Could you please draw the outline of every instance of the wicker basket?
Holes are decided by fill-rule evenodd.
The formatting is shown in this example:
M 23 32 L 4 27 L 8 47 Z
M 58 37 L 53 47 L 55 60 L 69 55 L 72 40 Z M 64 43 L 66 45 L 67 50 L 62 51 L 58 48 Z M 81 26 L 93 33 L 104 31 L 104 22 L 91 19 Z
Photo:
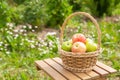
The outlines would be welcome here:
M 82 15 L 88 18 L 93 22 L 97 29 L 98 37 L 98 46 L 96 51 L 92 52 L 87 52 L 83 54 L 77 54 L 72 52 L 68 52 L 61 49 L 61 48 L 59 49 L 61 58 L 63 62 L 63 67 L 71 71 L 76 72 L 86 72 L 91 71 L 96 64 L 97 58 L 100 52 L 100 48 L 101 36 L 101 32 L 99 28 L 99 26 L 97 22 L 92 16 L 85 12 L 76 12 L 67 17 L 62 25 L 61 30 L 60 37 L 60 41 L 61 45 L 63 43 L 63 39 L 64 29 L 69 19 L 70 19 L 74 16 L 78 15 Z

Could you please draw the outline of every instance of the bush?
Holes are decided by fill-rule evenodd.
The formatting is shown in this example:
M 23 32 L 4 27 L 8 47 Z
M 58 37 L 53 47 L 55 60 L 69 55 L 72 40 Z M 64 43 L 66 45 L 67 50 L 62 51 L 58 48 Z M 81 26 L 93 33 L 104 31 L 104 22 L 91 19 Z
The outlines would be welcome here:
M 34 26 L 44 26 L 51 27 L 55 28 L 61 25 L 66 17 L 73 12 L 78 11 L 84 11 L 89 13 L 93 15 L 98 17 L 102 17 L 104 15 L 119 15 L 119 7 L 120 1 L 118 0 L 85 0 L 84 1 L 80 0 L 46 0 L 48 1 L 42 0 L 9 0 L 11 1 L 6 0 L 2 0 L 0 3 L 0 13 L 1 11 L 0 20 L 0 25 L 5 26 L 6 23 L 9 22 L 13 22 L 17 24 L 30 24 Z M 114 9 L 115 8 L 117 9 Z
M 24 7 L 25 7 L 23 14 L 24 18 L 24 22 L 27 23 L 28 23 L 34 26 L 40 26 L 45 24 L 47 20 L 48 14 L 46 12 L 46 6 L 44 5 L 45 1 L 43 0 L 32 0 L 32 1 L 24 3 Z
M 68 3 L 66 0 L 62 1 L 56 0 L 58 1 L 52 0 L 46 0 L 48 1 L 41 0 L 35 1 L 33 0 L 33 1 L 25 3 L 24 5 L 27 5 L 25 9 L 24 16 L 24 22 L 34 25 L 40 26 L 42 25 L 46 25 L 48 27 L 58 27 L 58 25 L 62 24 L 62 23 L 66 16 L 67 16 L 72 12 L 72 8 Z
M 12 22 L 13 23 L 20 24 L 24 23 L 23 19 L 23 15 L 22 14 L 24 10 L 22 8 L 24 7 L 18 6 L 19 7 L 11 6 L 10 3 L 5 0 L 3 1 L 1 1 L 0 4 L 0 14 L 1 12 L 0 19 L 0 27 L 6 27 L 6 24 Z
M 26 0 L 13 0 L 15 3 L 19 5 L 20 4 L 24 3 Z
M 113 9 L 112 15 L 120 15 L 120 3 L 116 5 L 114 11 Z
M 9 6 L 7 2 L 3 0 L 0 2 L 0 28 L 5 26 L 7 22 L 10 22 L 11 20 L 12 15 L 11 17 L 11 15 L 13 11 L 12 10 Z
M 49 26 L 54 27 L 55 27 L 62 24 L 64 20 L 72 11 L 72 6 L 70 6 L 68 2 L 66 1 L 68 0 L 47 0 L 45 6 L 46 4 L 47 10 L 46 14 L 50 15 L 49 16 L 47 23 L 48 28 Z
M 22 0 L 25 2 L 18 1 L 17 3 L 17 0 L 13 0 L 11 1 L 2 1 L 0 4 L 1 6 L 0 10 L 1 8 L 0 12 L 2 13 L 2 16 L 0 16 L 1 20 L 0 22 L 5 26 L 7 22 L 12 22 L 16 24 L 31 24 L 33 26 L 41 26 L 45 25 L 50 27 L 58 27 L 58 25 L 62 24 L 62 23 L 66 16 L 68 16 L 72 11 L 72 7 L 68 4 L 67 0 L 61 1 L 57 0 L 59 1 L 50 0 L 44 1 L 46 0 L 32 0 L 30 1 L 26 0 Z M 49 4 L 50 3 L 52 4 Z
M 120 1 L 118 0 L 83 0 L 85 1 L 77 0 L 69 0 L 69 2 L 73 7 L 73 11 L 83 11 L 88 12 L 95 16 L 101 17 L 105 14 L 108 15 L 112 15 L 112 12 L 117 4 L 120 3 Z

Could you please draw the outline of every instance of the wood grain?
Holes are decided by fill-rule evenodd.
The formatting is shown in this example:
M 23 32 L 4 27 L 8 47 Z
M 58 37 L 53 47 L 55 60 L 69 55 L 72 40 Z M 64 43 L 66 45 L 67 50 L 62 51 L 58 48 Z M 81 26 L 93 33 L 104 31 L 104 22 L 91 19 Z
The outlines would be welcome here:
M 43 70 L 50 76 L 55 80 L 68 80 L 60 74 L 55 70 L 52 68 L 47 64 L 43 61 L 36 61 L 35 64 L 36 62 L 36 66 L 37 66 Z

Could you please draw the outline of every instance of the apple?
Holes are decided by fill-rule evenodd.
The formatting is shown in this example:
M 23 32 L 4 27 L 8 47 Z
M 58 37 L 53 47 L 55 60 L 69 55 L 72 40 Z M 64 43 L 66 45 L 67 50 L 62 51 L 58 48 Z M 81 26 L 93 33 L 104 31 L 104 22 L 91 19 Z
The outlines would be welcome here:
M 86 42 L 86 38 L 83 34 L 79 33 L 75 34 L 72 36 L 72 40 L 74 44 L 76 42 L 81 42 L 85 43 Z
M 72 52 L 77 53 L 85 53 L 86 51 L 86 47 L 84 43 L 82 42 L 75 42 L 74 44 L 73 42 L 72 48 Z
M 89 38 L 87 38 L 86 40 L 86 44 L 88 42 L 93 42 L 93 40 Z
M 70 40 L 68 41 L 66 41 L 62 43 L 61 48 L 66 51 L 71 51 L 72 45 L 72 41 Z
M 93 42 L 89 41 L 91 42 L 86 42 L 86 46 L 87 52 L 90 52 L 98 50 L 97 49 L 97 44 Z

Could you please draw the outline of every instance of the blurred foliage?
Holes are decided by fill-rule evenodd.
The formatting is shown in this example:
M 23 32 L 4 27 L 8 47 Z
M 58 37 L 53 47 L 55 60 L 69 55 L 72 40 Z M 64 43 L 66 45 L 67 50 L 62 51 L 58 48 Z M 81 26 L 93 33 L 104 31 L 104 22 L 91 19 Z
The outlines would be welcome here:
M 47 13 L 49 18 L 47 23 L 48 27 L 51 26 L 52 27 L 56 27 L 57 25 L 61 25 L 66 17 L 72 12 L 72 6 L 70 6 L 68 2 L 66 1 L 68 0 L 47 0 L 46 3 L 46 7 L 48 7 Z
M 112 13 L 112 15 L 120 15 L 120 2 L 119 5 L 118 3 Z
M 108 16 L 112 15 L 112 11 L 115 10 L 116 5 L 120 3 L 120 1 L 118 0 L 83 0 L 85 1 L 79 0 L 68 0 L 69 2 L 73 7 L 73 11 L 83 11 L 88 12 L 95 16 L 100 17 L 101 17 L 106 14 L 106 15 L 110 15 Z
M 25 6 L 23 13 L 23 17 L 24 15 L 23 19 L 25 23 L 28 23 L 34 26 L 40 26 L 45 24 L 49 16 L 48 15 L 47 13 L 46 15 L 46 11 L 47 9 L 45 5 L 45 0 L 31 0 L 31 2 L 28 2 L 24 3 L 24 8 Z
M 12 15 L 11 17 L 12 11 L 8 4 L 5 0 L 2 0 L 0 3 L 0 27 L 2 27 L 6 25 L 6 23 L 11 21 L 11 19 Z
M 97 17 L 101 17 L 105 15 L 109 16 L 114 15 L 120 15 L 120 1 L 118 0 L 83 0 L 85 1 L 81 0 L 46 0 L 48 1 L 42 0 L 1 0 L 0 3 L 0 10 L 1 14 L 0 17 L 1 27 L 5 25 L 8 22 L 13 22 L 17 24 L 30 24 L 34 26 L 42 26 L 58 28 L 63 22 L 66 17 L 73 12 L 78 11 L 84 11 L 89 13 Z
M 48 1 L 42 0 L 33 0 L 30 2 L 25 3 L 25 5 L 27 5 L 24 12 L 24 22 L 34 25 L 40 26 L 41 25 L 46 25 L 48 27 L 55 27 L 62 23 L 66 16 L 68 16 L 71 12 L 72 7 L 70 6 L 69 5 L 66 0 L 63 1 L 59 0 L 58 1 L 52 0 L 46 0 Z M 32 6 L 34 7 L 31 7 Z
M 26 1 L 30 1 L 28 0 L 13 0 L 15 3 L 19 5 L 25 2 Z

